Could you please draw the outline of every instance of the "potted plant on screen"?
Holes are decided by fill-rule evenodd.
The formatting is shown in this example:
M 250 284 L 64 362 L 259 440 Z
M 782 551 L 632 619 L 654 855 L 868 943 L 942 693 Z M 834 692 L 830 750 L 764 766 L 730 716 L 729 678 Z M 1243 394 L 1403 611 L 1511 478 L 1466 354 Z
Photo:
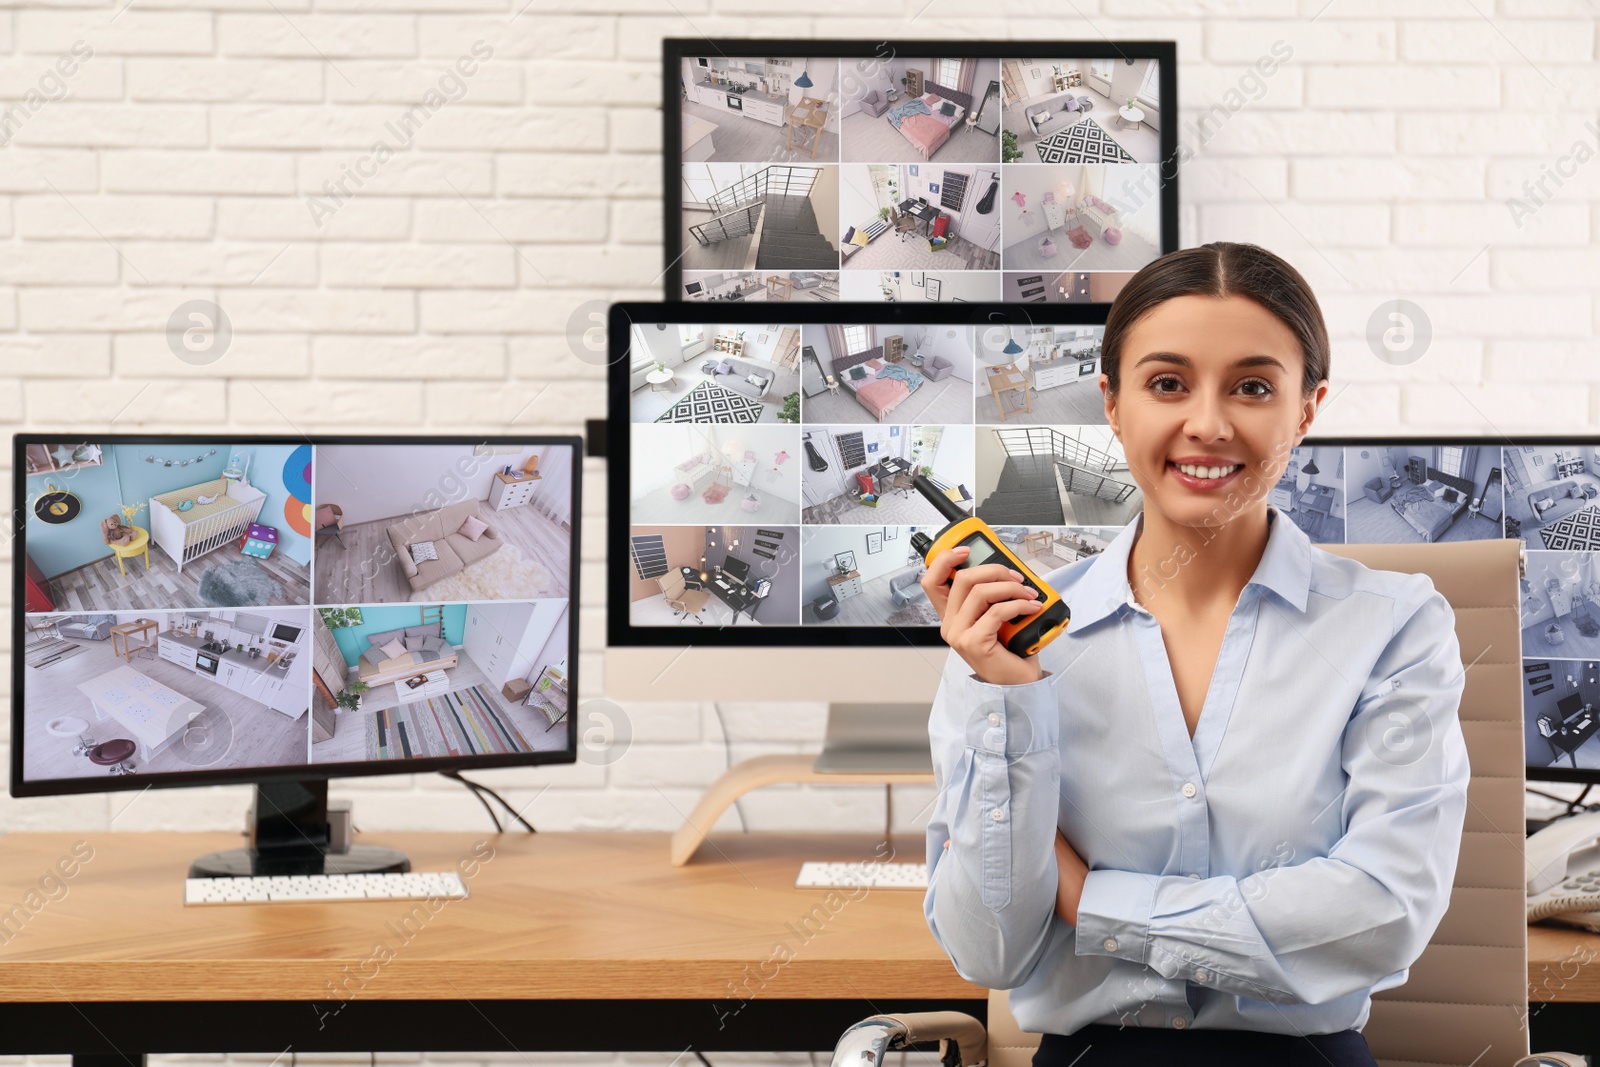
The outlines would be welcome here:
M 369 685 L 358 680 L 349 684 L 336 698 L 337 704 L 353 712 L 361 712 L 362 694 L 371 689 Z

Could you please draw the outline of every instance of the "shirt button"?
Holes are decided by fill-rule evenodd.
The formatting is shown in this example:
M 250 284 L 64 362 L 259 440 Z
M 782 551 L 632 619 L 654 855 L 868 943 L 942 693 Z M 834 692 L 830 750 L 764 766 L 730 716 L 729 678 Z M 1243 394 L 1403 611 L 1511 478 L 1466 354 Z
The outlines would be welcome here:
M 996 752 L 1004 752 L 1004 736 L 1003 731 L 997 728 L 991 728 L 985 732 L 985 743 L 992 750 Z
M 1184 1029 L 1188 1023 L 1185 1017 L 1180 1016 L 1174 1018 L 1172 1022 L 1172 1026 L 1177 1029 Z
M 1209 979 L 1208 973 L 1203 969 L 1197 971 L 1195 975 L 1195 981 L 1201 984 L 1205 984 Z
M 1198 873 L 1190 873 L 1187 877 L 1194 880 L 1200 880 L 1202 876 Z
M 1196 786 L 1191 782 L 1187 782 L 1181 787 L 1182 794 L 1186 797 L 1194 797 L 1197 792 Z
M 1004 812 L 1000 809 L 997 808 L 992 810 L 992 820 L 998 822 L 1004 820 Z
M 1001 719 L 998 713 L 991 712 L 988 716 L 988 720 L 991 726 L 996 726 L 1000 725 Z
M 1106 952 L 1115 952 L 1118 947 L 1118 941 L 1114 938 L 1108 938 L 1104 940 L 1103 945 Z

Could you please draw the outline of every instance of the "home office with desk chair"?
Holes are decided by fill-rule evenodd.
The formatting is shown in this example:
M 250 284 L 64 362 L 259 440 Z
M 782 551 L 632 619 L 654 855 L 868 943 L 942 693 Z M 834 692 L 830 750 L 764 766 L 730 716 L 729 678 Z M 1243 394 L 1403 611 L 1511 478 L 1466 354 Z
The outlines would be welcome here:
M 1058 130 L 1089 137 L 1083 106 L 1049 130 L 1024 109 L 1085 86 L 1034 72 L 1060 64 L 1120 96 L 1120 63 L 1140 74 L 1113 143 L 1176 154 L 1177 50 L 1173 42 L 970 40 L 879 42 L 667 39 L 662 44 L 665 301 L 613 303 L 604 334 L 605 413 L 580 435 L 309 435 L 306 494 L 272 502 L 308 539 L 305 579 L 264 607 L 74 601 L 29 548 L 70 538 L 106 573 L 140 567 L 93 530 L 91 448 L 200 445 L 199 435 L 18 434 L 14 470 L 42 449 L 64 469 L 16 478 L 9 792 L 28 819 L 0 835 L 0 1051 L 80 1058 L 89 1067 L 158 1054 L 376 1052 L 659 1054 L 829 1054 L 843 1067 L 902 1051 L 962 1067 L 1025 1067 L 1042 1046 L 1013 981 L 960 969 L 931 931 L 925 902 L 960 870 L 928 829 L 929 809 L 950 777 L 930 748 L 930 709 L 956 661 L 941 636 L 920 540 L 972 521 L 1045 586 L 1070 590 L 1125 546 L 1139 516 L 1127 458 L 1079 395 L 1118 286 L 1178 244 L 1177 178 L 1156 181 L 1139 205 L 1118 203 L 1157 163 L 1043 163 Z M 1367 567 L 1424 576 L 1453 608 L 1464 677 L 1459 716 L 1471 776 L 1448 906 L 1412 965 L 1374 987 L 1360 1029 L 1380 1064 L 1532 1065 L 1531 1048 L 1564 1067 L 1593 1050 L 1600 990 L 1600 813 L 1584 810 L 1596 717 L 1585 605 L 1592 602 L 1584 475 L 1600 441 L 1570 435 L 1365 437 L 1316 433 L 1268 492 L 1280 534 Z M 880 335 L 973 334 L 968 417 L 906 423 L 807 418 L 806 332 L 868 327 Z M 895 221 L 866 241 L 949 253 L 999 300 L 832 303 L 848 252 L 833 240 L 883 207 Z M 192 713 L 206 691 L 136 651 L 152 620 L 175 657 L 198 621 L 202 656 L 291 656 L 304 716 L 217 699 L 221 721 Z M 767 159 L 705 160 L 709 102 L 685 82 L 730 80 L 810 156 L 781 178 Z M 1198 1034 L 1228 989 L 1117 959 L 1176 1012 L 1152 1027 Z M 939 234 L 916 198 L 951 196 L 928 156 L 955 158 L 991 139 L 996 156 L 960 164 L 962 227 Z M 1022 721 L 1005 701 L 973 709 L 967 758 L 998 770 L 1021 755 L 993 730 Z M 1101 300 L 1032 303 L 1000 273 L 1069 277 L 1076 251 Z M 1401 719 L 1350 745 L 1403 776 L 1429 724 Z M 1063 179 L 1074 185 L 1075 226 L 1029 215 Z M 160 721 L 165 763 L 108 744 Z M 302 729 L 303 749 L 265 744 L 245 712 Z M 791 183 L 803 167 L 808 226 L 790 263 Z M 444 418 L 459 382 L 417 404 L 385 392 L 394 410 Z M 1274 666 L 1286 687 L 1330 676 L 1309 653 Z M 115 654 L 127 671 L 85 693 L 72 672 Z M 1528 782 L 1546 786 L 1554 818 L 1525 820 Z M 851 154 L 884 141 L 917 152 L 923 163 Z M 750 56 L 737 79 L 694 61 L 712 55 Z M 1005 134 L 1033 126 L 1028 159 L 1011 158 Z M 265 552 L 249 527 L 214 551 Z M 1063 598 L 1087 630 L 1102 602 Z M 1035 330 L 1038 362 L 1003 359 Z M 236 443 L 291 451 L 294 438 L 263 435 Z M 1049 401 L 1071 399 L 1073 422 L 1047 418 Z M 1223 891 L 1174 867 L 1181 890 Z M 95 716 L 87 741 L 62 704 Z M 443 306 L 423 294 L 419 314 L 437 326 Z M 1009 847 L 1004 811 L 982 828 Z M 1095 942 L 1096 967 L 1127 950 Z M 1327 808 L 1349 820 L 1363 801 Z

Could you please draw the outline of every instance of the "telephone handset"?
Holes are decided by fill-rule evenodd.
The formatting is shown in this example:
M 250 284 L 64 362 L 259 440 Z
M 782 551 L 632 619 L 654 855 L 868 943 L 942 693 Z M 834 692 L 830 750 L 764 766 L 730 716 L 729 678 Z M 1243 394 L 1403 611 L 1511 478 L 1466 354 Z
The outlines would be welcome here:
M 1525 868 L 1528 894 L 1527 917 L 1529 922 L 1547 919 L 1600 932 L 1600 839 L 1600 811 L 1591 811 L 1562 818 L 1531 836 L 1525 844 Z

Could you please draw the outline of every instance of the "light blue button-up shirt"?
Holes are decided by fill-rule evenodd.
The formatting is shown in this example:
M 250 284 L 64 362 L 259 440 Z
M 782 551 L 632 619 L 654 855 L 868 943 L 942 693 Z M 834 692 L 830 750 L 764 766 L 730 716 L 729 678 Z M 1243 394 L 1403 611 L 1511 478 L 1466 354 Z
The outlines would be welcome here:
M 1013 990 L 1010 1006 L 1024 1030 L 1068 1035 L 1088 1024 L 1235 1029 L 1302 1035 L 1364 1027 L 1373 992 L 1402 984 L 1445 913 L 1456 868 L 1470 769 L 1457 712 L 1465 678 L 1451 606 L 1428 577 L 1374 569 L 1314 547 L 1299 528 L 1271 508 L 1265 554 L 1233 609 L 1194 736 L 1188 735 L 1158 620 L 1132 598 L 1127 562 L 1144 517 L 1126 526 L 1104 552 L 1042 575 L 1071 606 L 1070 628 L 1038 654 L 1044 679 L 1012 686 L 982 683 L 952 651 L 929 718 L 938 797 L 928 826 L 926 920 L 961 976 L 987 988 Z M 1089 868 L 1075 928 L 1055 913 L 1058 878 L 1054 842 L 1058 827 Z M 1136 576 L 1145 600 L 1158 593 L 1162 573 Z

